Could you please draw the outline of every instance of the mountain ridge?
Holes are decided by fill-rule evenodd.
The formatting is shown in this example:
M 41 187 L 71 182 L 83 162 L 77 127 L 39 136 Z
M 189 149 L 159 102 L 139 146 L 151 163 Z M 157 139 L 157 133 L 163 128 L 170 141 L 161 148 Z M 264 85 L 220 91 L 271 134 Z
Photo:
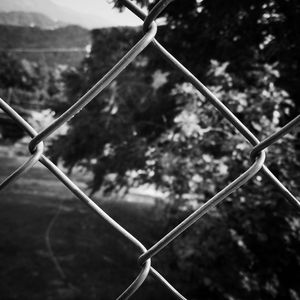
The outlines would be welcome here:
M 8 25 L 26 27 L 38 27 L 44 29 L 55 29 L 55 28 L 67 26 L 68 25 L 62 22 L 56 21 L 55 21 L 51 19 L 45 15 L 41 13 L 34 12 L 12 11 L 10 12 L 0 12 L 0 24 L 3 25 Z
M 16 12 L 35 13 L 39 13 L 44 15 L 55 22 L 59 22 L 67 24 L 71 24 L 78 25 L 90 29 L 94 28 L 109 27 L 113 26 L 113 22 L 105 17 L 105 15 L 99 17 L 92 15 L 75 11 L 56 4 L 50 0 L 0 0 L 0 12 L 8 13 L 9 12 Z

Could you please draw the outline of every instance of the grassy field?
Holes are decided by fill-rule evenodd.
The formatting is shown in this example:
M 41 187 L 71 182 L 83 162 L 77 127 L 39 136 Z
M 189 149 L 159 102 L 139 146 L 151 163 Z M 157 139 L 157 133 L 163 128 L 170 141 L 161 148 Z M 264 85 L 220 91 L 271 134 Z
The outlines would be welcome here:
M 139 270 L 136 263 L 138 254 L 133 246 L 77 199 L 46 169 L 42 165 L 37 165 L 23 177 L 0 194 L 0 299 L 50 299 L 115 299 L 132 281 Z M 154 217 L 156 212 L 152 206 L 120 201 L 104 201 L 100 206 L 148 247 L 165 233 L 160 222 Z M 161 284 L 150 277 L 132 299 L 173 299 Z M 7 148 L 0 148 L 0 180 L 14 170 L 24 159 L 11 155 Z M 168 253 L 164 251 L 159 262 L 154 259 L 154 265 L 165 275 L 168 268 L 167 262 L 163 262 Z M 95 200 L 101 203 L 101 198 Z

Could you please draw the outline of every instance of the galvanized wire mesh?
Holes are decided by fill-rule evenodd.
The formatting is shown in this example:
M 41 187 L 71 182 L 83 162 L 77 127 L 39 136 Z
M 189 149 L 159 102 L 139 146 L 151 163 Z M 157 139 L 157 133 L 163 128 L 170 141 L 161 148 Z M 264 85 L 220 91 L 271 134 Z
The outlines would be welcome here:
M 159 273 L 151 265 L 151 258 L 157 254 L 184 231 L 191 226 L 211 209 L 248 181 L 259 172 L 262 172 L 293 206 L 300 209 L 300 201 L 289 191 L 280 182 L 264 164 L 266 158 L 265 149 L 290 131 L 300 123 L 300 115 L 265 140 L 260 142 L 242 122 L 202 83 L 158 42 L 155 38 L 157 30 L 155 19 L 173 0 L 161 0 L 146 16 L 140 8 L 128 0 L 122 0 L 122 3 L 138 17 L 144 21 L 143 29 L 144 35 L 117 64 L 71 107 L 46 128 L 38 133 L 16 112 L 4 101 L 0 98 L 0 108 L 25 130 L 33 138 L 28 146 L 31 154 L 30 158 L 12 174 L 0 184 L 0 190 L 13 182 L 31 168 L 39 161 L 55 175 L 74 195 L 85 203 L 103 219 L 131 242 L 141 253 L 137 260 L 141 270 L 137 277 L 117 299 L 128 299 L 133 295 L 146 279 L 149 273 L 159 281 L 178 299 L 186 299 Z M 188 81 L 194 85 L 214 106 L 244 137 L 253 147 L 250 157 L 252 164 L 248 169 L 189 216 L 149 249 L 148 249 L 137 239 L 127 231 L 117 222 L 107 214 L 74 183 L 55 165 L 43 154 L 43 141 L 54 132 L 67 122 L 105 88 L 150 44 L 156 48 L 169 64 L 182 73 Z

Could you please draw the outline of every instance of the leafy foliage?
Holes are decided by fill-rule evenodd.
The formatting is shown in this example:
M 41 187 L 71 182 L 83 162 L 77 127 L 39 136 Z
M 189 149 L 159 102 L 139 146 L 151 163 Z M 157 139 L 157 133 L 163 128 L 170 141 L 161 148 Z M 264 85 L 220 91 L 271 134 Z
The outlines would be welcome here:
M 4 89 L 11 87 L 17 87 L 26 90 L 32 90 L 36 86 L 36 82 L 38 79 L 38 70 L 33 65 L 29 65 L 26 61 L 21 61 L 12 56 L 8 54 L 3 53 L 0 57 L 0 63 L 1 67 L 0 76 L 0 88 Z
M 65 99 L 64 92 L 64 84 L 62 79 L 62 75 L 66 68 L 61 66 L 50 67 L 45 64 L 41 64 L 36 62 L 32 62 L 25 59 L 19 59 L 18 57 L 5 53 L 1 53 L 0 58 L 0 86 L 2 97 L 8 100 L 14 105 L 21 106 L 26 109 L 36 109 L 46 107 L 54 107 L 56 102 L 59 98 L 59 103 Z
M 91 185 L 92 193 L 100 188 L 109 191 L 120 187 L 144 183 L 151 183 L 168 193 L 168 223 L 171 228 L 193 210 L 205 202 L 249 167 L 250 145 L 215 109 L 211 104 L 178 73 L 171 70 L 149 49 L 77 116 L 73 119 L 67 136 L 61 136 L 52 146 L 52 155 L 57 159 L 61 157 L 69 168 L 79 163 L 94 172 L 94 180 Z M 199 77 L 204 80 L 211 90 L 262 140 L 277 130 L 296 113 L 299 107 L 295 97 L 300 91 L 288 78 L 300 78 L 296 67 L 299 63 L 299 38 L 291 24 L 299 13 L 296 3 L 292 1 L 232 1 L 225 6 L 222 1 L 177 1 L 168 11 L 166 26 L 160 30 L 160 39 Z M 213 210 L 201 221 L 173 243 L 172 247 L 174 261 L 169 265 L 182 276 L 176 279 L 191 299 L 299 299 L 300 264 L 299 257 L 300 238 L 299 215 L 266 180 L 259 175 L 229 197 L 221 206 Z M 66 74 L 67 99 L 66 107 L 76 100 L 128 50 L 138 38 L 138 32 L 134 29 L 111 29 L 93 32 L 93 48 L 90 56 L 79 69 Z M 269 148 L 267 161 L 271 169 L 285 185 L 295 193 L 299 192 L 299 141 L 291 134 Z
M 10 54 L 4 53 L 0 53 L 0 97 L 10 104 L 16 111 L 39 131 L 44 128 L 53 118 L 53 110 L 63 102 L 65 98 L 64 91 L 64 84 L 62 80 L 62 75 L 66 67 L 60 66 L 50 67 L 45 64 L 41 64 L 36 62 L 32 62 L 25 59 L 20 59 Z M 10 118 L 4 118 L 1 123 L 1 130 L 2 138 L 15 141 L 24 136 L 25 132 L 18 127 Z
M 300 270 L 298 251 L 300 245 L 299 234 L 299 213 L 295 212 L 276 190 L 259 175 L 255 179 L 229 197 L 219 208 L 214 210 L 173 244 L 176 269 L 182 276 L 181 280 L 189 285 L 186 292 L 192 299 L 199 297 L 206 299 L 293 299 L 299 295 L 298 285 Z M 156 148 L 153 159 L 156 163 L 156 169 L 161 170 L 161 180 L 171 193 L 170 197 L 173 201 L 170 213 L 172 227 L 183 217 L 205 202 L 217 192 L 240 174 L 249 166 L 249 158 L 250 146 L 215 110 L 195 89 L 188 84 L 182 84 L 175 89 L 174 96 L 180 101 L 184 101 L 185 107 L 175 119 L 174 127 L 167 132 L 160 149 Z M 293 103 L 286 92 L 274 86 L 274 82 L 278 73 L 269 64 L 252 68 L 256 81 L 240 90 L 233 77 L 226 72 L 226 65 L 212 61 L 212 71 L 214 79 L 210 89 L 223 99 L 233 112 L 241 116 L 244 123 L 262 139 L 279 129 L 279 117 L 283 107 L 293 108 Z M 299 163 L 297 159 L 293 136 L 289 135 L 282 141 L 269 148 L 268 155 L 269 166 L 287 187 L 295 192 L 299 191 L 299 175 L 295 171 Z M 194 282 L 191 289 L 190 282 Z
M 72 167 L 75 163 L 80 163 L 94 171 L 95 176 L 91 191 L 96 190 L 102 185 L 106 175 L 115 173 L 114 182 L 106 181 L 106 187 L 109 191 L 112 183 L 114 187 L 125 185 L 132 176 L 127 176 L 130 171 L 143 169 L 146 162 L 146 155 L 148 148 L 148 143 L 156 138 L 165 128 L 168 116 L 174 114 L 172 111 L 173 101 L 162 102 L 158 90 L 152 87 L 153 79 L 151 74 L 145 71 L 148 63 L 148 57 L 140 56 L 124 73 L 97 97 L 72 121 L 72 126 L 69 131 L 67 137 L 60 137 L 69 146 L 61 148 L 62 143 L 59 141 L 53 145 L 52 154 L 55 158 L 61 155 L 67 166 Z M 87 90 L 98 78 L 111 68 L 138 38 L 137 30 L 133 29 L 114 29 L 94 31 L 94 46 L 90 56 L 77 72 L 73 70 L 65 75 L 68 98 L 74 101 L 80 97 L 83 91 Z M 106 41 L 106 46 L 103 45 L 102 41 Z M 86 133 L 80 136 L 78 132 Z M 155 81 L 155 86 L 159 85 Z
M 300 45 L 299 23 L 300 17 L 299 2 L 292 0 L 270 0 L 258 1 L 254 0 L 225 2 L 221 0 L 190 0 L 186 1 L 175 1 L 165 10 L 163 15 L 167 20 L 161 39 L 167 47 L 181 61 L 198 77 L 203 79 L 212 59 L 222 62 L 230 62 L 229 70 L 244 79 L 248 70 L 252 68 L 253 64 L 260 63 L 277 64 L 281 75 L 277 83 L 288 91 L 294 101 L 299 98 L 300 89 L 297 83 L 299 81 Z M 148 1 L 150 8 L 158 1 Z M 137 0 L 140 4 L 145 4 L 145 0 Z M 297 102 L 297 109 L 299 112 L 299 103 Z

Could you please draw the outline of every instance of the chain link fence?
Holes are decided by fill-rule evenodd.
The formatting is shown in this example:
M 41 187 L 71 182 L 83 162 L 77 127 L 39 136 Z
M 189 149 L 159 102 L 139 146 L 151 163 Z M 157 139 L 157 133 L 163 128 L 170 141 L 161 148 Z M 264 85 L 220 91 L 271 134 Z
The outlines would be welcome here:
M 289 132 L 300 123 L 300 115 L 263 141 L 259 141 L 243 123 L 203 84 L 159 43 L 155 38 L 157 27 L 155 20 L 158 16 L 173 0 L 161 0 L 147 15 L 138 7 L 129 0 L 120 1 L 138 17 L 144 21 L 143 26 L 144 35 L 117 64 L 71 107 L 46 128 L 38 133 L 9 105 L 0 98 L 0 108 L 28 133 L 32 138 L 29 144 L 30 158 L 12 174 L 0 184 L 0 191 L 12 183 L 30 169 L 39 161 L 63 183 L 73 194 L 87 205 L 138 249 L 140 254 L 137 260 L 141 270 L 134 280 L 117 299 L 128 299 L 137 291 L 148 276 L 150 274 L 160 282 L 178 299 L 186 299 L 157 271 L 151 265 L 151 258 L 156 255 L 184 231 L 191 226 L 211 209 L 244 184 L 259 172 L 263 173 L 270 181 L 295 208 L 300 209 L 300 201 L 288 190 L 282 184 L 265 165 L 266 156 L 265 149 Z M 251 166 L 243 173 L 190 215 L 160 240 L 148 249 L 137 239 L 127 231 L 117 222 L 107 214 L 74 183 L 54 164 L 43 154 L 44 148 L 43 141 L 68 121 L 91 101 L 104 89 L 150 44 L 157 49 L 169 64 L 183 74 L 188 82 L 192 83 L 210 102 L 239 132 L 253 147 L 250 156 Z

